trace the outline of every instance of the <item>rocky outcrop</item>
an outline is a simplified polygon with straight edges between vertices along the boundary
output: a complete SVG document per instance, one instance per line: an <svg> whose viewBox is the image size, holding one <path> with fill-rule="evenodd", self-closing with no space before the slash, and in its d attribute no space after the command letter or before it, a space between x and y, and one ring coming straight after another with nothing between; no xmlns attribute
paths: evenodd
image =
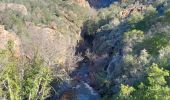
<svg viewBox="0 0 170 100"><path fill-rule="evenodd" d="M27 15L28 13L27 9L24 5L20 4L10 3L0 3L0 7L1 7L0 11L4 11L9 9L12 10L16 11L22 14L23 15Z"/></svg>
<svg viewBox="0 0 170 100"><path fill-rule="evenodd" d="M26 54L27 55L31 58L33 57L35 53L34 50L36 47L42 57L48 62L54 60L56 56L57 57L61 57L57 60L61 60L56 62L61 63L66 62L63 60L65 60L63 53L66 52L65 44L64 40L62 43L61 41L65 39L62 39L66 37L62 37L64 36L60 34L62 33L56 33L56 31L50 28L41 26L37 26L32 23L25 23L27 24L29 39L31 40L28 40L33 42L29 43L25 43L25 50L24 50ZM31 48L30 50L28 49Z"/></svg>
<svg viewBox="0 0 170 100"><path fill-rule="evenodd" d="M67 64L68 67L72 66L72 64L76 63L73 61L77 61L78 58L74 56L74 45L76 44L76 40L69 35L67 34L63 34L58 31L58 29L52 29L47 26L43 25L35 25L35 24L30 22L26 22L26 24L28 31L28 35L26 38L28 39L23 38L24 51L26 55L27 55L31 58L33 57L36 51L39 51L39 53L44 59L47 62L51 65L56 64L60 64L62 65ZM72 62L67 62L70 61Z"/></svg>
<svg viewBox="0 0 170 100"><path fill-rule="evenodd" d="M89 3L85 0L75 0L77 4L78 3L80 6L85 7L90 8L90 7Z"/></svg>
<svg viewBox="0 0 170 100"><path fill-rule="evenodd" d="M11 33L5 30L3 25L0 25L0 49L7 49L8 43L10 40L13 44L13 49L15 58L16 57L20 57L21 55L21 50L20 45L21 47L21 42L19 38L15 33Z"/></svg>
<svg viewBox="0 0 170 100"><path fill-rule="evenodd" d="M125 18L129 16L131 14L135 12L144 12L142 11L146 10L146 6L144 5L134 5L131 7L127 8L120 12L120 16L121 18Z"/></svg>

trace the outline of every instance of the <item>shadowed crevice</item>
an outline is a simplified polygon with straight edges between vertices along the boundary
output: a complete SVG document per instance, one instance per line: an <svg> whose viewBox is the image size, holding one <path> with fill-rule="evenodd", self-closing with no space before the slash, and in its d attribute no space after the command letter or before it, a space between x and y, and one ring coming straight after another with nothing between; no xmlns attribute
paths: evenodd
<svg viewBox="0 0 170 100"><path fill-rule="evenodd" d="M119 0L86 0L89 2L90 6L97 9L104 8L109 6L113 3Z"/></svg>

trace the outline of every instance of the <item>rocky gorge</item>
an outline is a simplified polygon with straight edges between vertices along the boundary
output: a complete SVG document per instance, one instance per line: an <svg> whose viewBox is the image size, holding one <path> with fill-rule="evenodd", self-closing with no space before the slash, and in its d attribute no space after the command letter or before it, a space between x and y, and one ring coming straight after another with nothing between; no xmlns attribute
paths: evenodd
<svg viewBox="0 0 170 100"><path fill-rule="evenodd" d="M154 62L159 62L160 66L162 61L161 57L165 57L165 55L160 55L159 53L165 50L164 45L168 45L169 41L167 33L169 29L169 25L165 20L169 16L166 11L170 5L168 1L161 2L158 0L154 1L154 0L145 1L141 0L138 1L134 0L130 1L126 0L52 0L48 2L44 0L25 0L21 1L19 0L7 1L1 0L0 5L3 7L0 10L0 50L10 49L15 58L22 62L18 69L23 65L25 66L22 61L26 59L26 63L30 63L34 65L34 60L38 54L47 67L51 69L52 80L50 80L49 85L50 89L44 99L49 100L127 100L125 99L121 99L128 95L130 99L128 100L133 100L129 94L134 91L132 88L125 87L129 93L125 93L120 99L119 97L122 91L122 83L129 87L133 86L136 87L139 83L144 82L147 75L146 69ZM40 91L36 94L41 96L43 90L41 90L44 85L36 85ZM24 67L19 77L24 77L20 79L24 79L27 75L24 76ZM165 60L162 66L168 67L168 65ZM27 98L25 95L25 99L30 98L30 94ZM13 48L11 50L10 48L12 43ZM30 83L29 79L25 81ZM41 78L38 80L42 80L45 78ZM37 72L32 71L37 75ZM22 80L20 84L24 83ZM161 32L161 35L157 34ZM43 82L45 81L41 81L39 83ZM32 84L27 87L32 86Z"/></svg>

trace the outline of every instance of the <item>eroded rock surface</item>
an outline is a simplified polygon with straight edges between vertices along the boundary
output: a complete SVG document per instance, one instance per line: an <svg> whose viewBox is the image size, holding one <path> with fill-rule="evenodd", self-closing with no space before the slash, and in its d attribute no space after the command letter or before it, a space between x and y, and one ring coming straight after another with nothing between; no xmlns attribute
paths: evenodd
<svg viewBox="0 0 170 100"><path fill-rule="evenodd" d="M21 47L21 42L19 38L15 33L11 33L5 30L3 25L0 25L0 49L7 49L8 43L9 41L13 42L13 44L14 56L19 57L21 54L21 50L20 45Z"/></svg>
<svg viewBox="0 0 170 100"><path fill-rule="evenodd" d="M24 5L20 4L10 3L0 3L0 7L1 7L0 11L4 11L9 9L12 10L16 11L22 14L23 15L27 15L28 13L27 9Z"/></svg>
<svg viewBox="0 0 170 100"><path fill-rule="evenodd" d="M28 40L24 40L24 46L26 54L30 56L31 57L33 57L34 53L33 49L34 50L38 50L40 54L50 65L56 63L60 64L64 64L67 63L67 60L75 60L75 58L73 59L70 57L74 56L74 49L74 45L76 42L76 40L74 40L68 35L64 35L56 30L54 29L48 28L50 27L39 25L41 26L35 25L32 23L27 23L28 35ZM73 54L69 54L72 53L73 53Z"/></svg>
<svg viewBox="0 0 170 100"><path fill-rule="evenodd" d="M90 8L90 7L89 3L85 0L75 0L77 3L83 7L87 7Z"/></svg>

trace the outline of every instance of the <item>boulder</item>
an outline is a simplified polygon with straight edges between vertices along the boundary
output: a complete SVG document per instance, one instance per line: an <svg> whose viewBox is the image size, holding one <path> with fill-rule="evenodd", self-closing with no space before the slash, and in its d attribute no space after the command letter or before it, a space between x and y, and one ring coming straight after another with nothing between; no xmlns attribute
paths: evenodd
<svg viewBox="0 0 170 100"><path fill-rule="evenodd" d="M15 33L11 33L5 30L3 25L0 25L0 49L7 49L8 43L10 41L14 42L13 43L13 46L14 56L17 57L21 56L21 42L19 38Z"/></svg>
<svg viewBox="0 0 170 100"><path fill-rule="evenodd" d="M85 0L75 0L77 4L78 3L80 6L85 7L90 8L90 7L89 3Z"/></svg>
<svg viewBox="0 0 170 100"><path fill-rule="evenodd" d="M1 7L0 11L4 11L9 9L12 10L16 11L20 13L25 16L26 15L28 14L27 8L23 5L22 4L8 3L0 3L0 7Z"/></svg>
<svg viewBox="0 0 170 100"><path fill-rule="evenodd" d="M68 67L72 66L77 59L80 59L78 58L74 58L74 46L76 43L76 39L71 37L70 35L61 33L57 30L49 28L48 26L42 25L35 25L35 24L30 22L26 22L26 24L28 31L28 36L23 39L24 48L24 52L31 58L33 58L36 50L37 51L38 50L40 55L43 57L45 61L49 63L49 65L52 65L57 63L61 65L67 64ZM68 62L68 61L72 61L73 62Z"/></svg>

